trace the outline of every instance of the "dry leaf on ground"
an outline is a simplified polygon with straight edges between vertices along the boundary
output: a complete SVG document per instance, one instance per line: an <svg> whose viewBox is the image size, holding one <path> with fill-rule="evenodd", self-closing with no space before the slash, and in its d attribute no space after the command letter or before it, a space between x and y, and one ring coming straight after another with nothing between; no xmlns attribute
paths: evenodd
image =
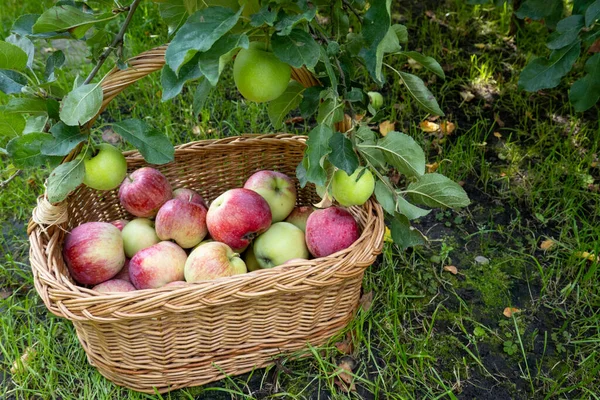
<svg viewBox="0 0 600 400"><path fill-rule="evenodd" d="M494 136L499 139L502 138L502 134L501 133L496 131L496 132L493 133L493 137Z"/></svg>
<svg viewBox="0 0 600 400"><path fill-rule="evenodd" d="M503 312L503 315L508 318L511 318L513 314L515 314L521 312L521 310L513 307L506 307Z"/></svg>
<svg viewBox="0 0 600 400"><path fill-rule="evenodd" d="M14 361L12 366L10 370L11 374L15 375L23 371L23 370L27 365L28 361L32 360L36 353L35 349L31 347L27 347L24 352L19 359Z"/></svg>
<svg viewBox="0 0 600 400"><path fill-rule="evenodd" d="M445 121L440 124L440 126L441 132L446 135L449 135L453 133L455 129L455 124L449 121Z"/></svg>
<svg viewBox="0 0 600 400"><path fill-rule="evenodd" d="M455 275L458 273L457 267L452 265L448 265L443 267L444 271L447 271Z"/></svg>
<svg viewBox="0 0 600 400"><path fill-rule="evenodd" d="M340 352L346 355L349 354L353 353L354 349L353 342L353 338L352 331L348 331L345 336L344 340L341 341L336 343L335 346Z"/></svg>
<svg viewBox="0 0 600 400"><path fill-rule="evenodd" d="M539 246L541 250L549 250L554 247L556 243L552 240L551 239L547 239L547 240L542 241Z"/></svg>
<svg viewBox="0 0 600 400"><path fill-rule="evenodd" d="M433 122L427 121L422 121L420 124L421 129L425 132L429 133L438 131L440 129L440 125L437 124Z"/></svg>
<svg viewBox="0 0 600 400"><path fill-rule="evenodd" d="M577 252L574 254L578 257L586 259L590 261L595 261L597 260L596 256L592 253L586 252Z"/></svg>
<svg viewBox="0 0 600 400"><path fill-rule="evenodd" d="M505 125L504 121L502 121L498 113L495 113L494 115L494 119L495 121L498 125L501 128L505 127Z"/></svg>
<svg viewBox="0 0 600 400"><path fill-rule="evenodd" d="M7 290L0 290L0 300L3 300L11 296L12 294L12 292Z"/></svg>
<svg viewBox="0 0 600 400"><path fill-rule="evenodd" d="M342 357L338 365L338 373L337 377L334 381L337 386L341 389L347 392L356 390L356 387L353 381L352 373L355 366L355 361L350 357Z"/></svg>
<svg viewBox="0 0 600 400"><path fill-rule="evenodd" d="M371 291L363 294L360 299L359 304L362 307L363 311L367 312L371 308L373 299L373 292Z"/></svg>
<svg viewBox="0 0 600 400"><path fill-rule="evenodd" d="M598 39L589 47L588 52L589 53L596 53L600 52L600 39Z"/></svg>
<svg viewBox="0 0 600 400"><path fill-rule="evenodd" d="M475 97L475 96L472 92L468 91L461 91L459 93L464 102L468 102L472 101Z"/></svg>
<svg viewBox="0 0 600 400"><path fill-rule="evenodd" d="M435 172L438 168L439 167L439 163L437 162L435 162L431 164L426 164L427 172L427 173L431 173Z"/></svg>
<svg viewBox="0 0 600 400"><path fill-rule="evenodd" d="M300 116L296 116L288 119L283 123L287 125L294 124L304 122L304 118Z"/></svg>
<svg viewBox="0 0 600 400"><path fill-rule="evenodd" d="M379 130L382 136L386 136L389 132L394 131L395 125L395 123L391 122L388 120L384 121L379 124Z"/></svg>

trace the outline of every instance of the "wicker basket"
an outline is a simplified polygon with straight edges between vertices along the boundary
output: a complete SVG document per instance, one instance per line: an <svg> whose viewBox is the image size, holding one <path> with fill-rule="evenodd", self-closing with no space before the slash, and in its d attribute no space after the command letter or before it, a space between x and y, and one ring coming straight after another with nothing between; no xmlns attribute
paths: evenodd
<svg viewBox="0 0 600 400"><path fill-rule="evenodd" d="M84 222L131 218L118 202L117 191L98 192L82 186L63 203L50 205L44 196L40 197L29 225L30 256L36 290L52 313L72 321L90 363L114 383L145 393L164 392L179 388L199 385L269 365L277 355L323 343L350 322L358 303L364 271L381 251L384 228L382 208L371 199L364 206L349 208L362 228L362 235L351 247L331 256L227 278L184 286L122 293L102 294L74 284L65 265L61 251L66 232ZM188 187L196 190L210 201L225 190L241 186L248 176L259 169L274 169L293 176L305 148L305 136L281 135L254 135L190 143L176 148L174 162L158 167L175 187ZM116 70L103 81L105 105L124 88L146 75L161 68L164 62L164 47L147 52L129 61L132 68L122 71ZM310 204L319 200L310 185L303 189L298 188L298 204ZM138 152L126 152L129 171L147 165ZM295 70L294 78L309 87L315 79L302 70Z"/></svg>

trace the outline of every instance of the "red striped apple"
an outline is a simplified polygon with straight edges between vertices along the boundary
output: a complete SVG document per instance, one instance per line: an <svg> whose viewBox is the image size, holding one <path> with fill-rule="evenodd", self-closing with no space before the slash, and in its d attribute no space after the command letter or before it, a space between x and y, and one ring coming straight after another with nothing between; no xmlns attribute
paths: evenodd
<svg viewBox="0 0 600 400"><path fill-rule="evenodd" d="M329 208L314 211L309 217L307 221L305 236L307 245L310 252L314 257L324 257L347 248L355 242L360 236L360 232L359 227L353 216L345 209L338 207L329 207Z"/></svg>
<svg viewBox="0 0 600 400"><path fill-rule="evenodd" d="M79 283L87 285L95 285L110 279L116 275L124 265L125 259L121 234L118 228L109 223L101 222L87 222L73 229L66 237L63 248L63 255L71 276Z"/></svg>
<svg viewBox="0 0 600 400"><path fill-rule="evenodd" d="M294 183L287 175L275 171L263 170L255 173L248 179L244 185L245 189L253 190L261 195L268 202L272 215L272 223L283 221L290 213L293 209L296 203L296 189Z"/></svg>
<svg viewBox="0 0 600 400"><path fill-rule="evenodd" d="M157 214L155 223L157 236L162 240L173 240L184 249L193 247L200 243L208 233L206 222L206 216L207 212L206 208L202 205L179 199L171 199L162 206Z"/></svg>
<svg viewBox="0 0 600 400"><path fill-rule="evenodd" d="M151 246L161 241L155 231L155 226L154 222L146 218L136 218L129 222L123 229L122 233L125 255L130 258L134 256L138 251Z"/></svg>
<svg viewBox="0 0 600 400"><path fill-rule="evenodd" d="M134 291L137 289L128 281L117 279L111 279L93 287L92 289L102 293L119 292L127 292Z"/></svg>
<svg viewBox="0 0 600 400"><path fill-rule="evenodd" d="M210 242L198 247L191 252L185 264L185 270L184 274L186 282L197 282L246 273L247 269L243 260L230 247L223 243L217 242Z"/></svg>
<svg viewBox="0 0 600 400"><path fill-rule="evenodd" d="M261 268L272 268L276 266L284 264L287 260L298 258L308 258L309 254L305 241L304 234L302 230L288 222L279 222L273 224L267 231L259 236L255 241L253 245L253 250L257 261Z"/></svg>
<svg viewBox="0 0 600 400"><path fill-rule="evenodd" d="M293 209L289 216L285 220L285 222L288 222L294 225L304 231L306 230L306 222L309 216L315 209L310 206L300 206Z"/></svg>
<svg viewBox="0 0 600 400"><path fill-rule="evenodd" d="M202 196L193 190L185 188L178 188L173 191L173 198L184 200L193 203L199 204L203 206L208 210L208 205Z"/></svg>
<svg viewBox="0 0 600 400"><path fill-rule="evenodd" d="M158 288L163 286L170 282L184 280L184 267L186 262L187 256L186 252L180 247L173 242L164 241L139 251L130 261L129 268L130 280L137 289L143 289Z"/></svg>
<svg viewBox="0 0 600 400"><path fill-rule="evenodd" d="M166 177L159 171L153 168L145 167L137 170L124 178L119 190L119 198L121 203L126 210L137 217L144 217L149 218L155 216L162 205L167 201L173 197L171 186Z"/></svg>
<svg viewBox="0 0 600 400"><path fill-rule="evenodd" d="M225 243L235 251L241 251L247 247L254 238L268 229L271 224L272 215L267 201L257 193L247 189L239 188L229 190L222 194L213 201L208 211L206 219L208 229L212 238L217 241Z"/></svg>

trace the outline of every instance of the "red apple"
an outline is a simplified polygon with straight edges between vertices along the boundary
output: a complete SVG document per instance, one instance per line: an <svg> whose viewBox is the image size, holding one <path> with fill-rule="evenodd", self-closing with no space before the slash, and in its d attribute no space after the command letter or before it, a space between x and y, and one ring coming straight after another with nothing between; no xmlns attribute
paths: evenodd
<svg viewBox="0 0 600 400"><path fill-rule="evenodd" d="M118 274L113 277L113 279L117 279L122 280L129 282L130 282L129 273L129 265L130 259L125 258L125 263L124 265Z"/></svg>
<svg viewBox="0 0 600 400"><path fill-rule="evenodd" d="M275 171L263 170L255 173L248 179L244 185L245 189L253 190L261 195L268 202L272 215L272 223L283 221L290 213L293 209L296 203L296 189L292 180L287 175Z"/></svg>
<svg viewBox="0 0 600 400"><path fill-rule="evenodd" d="M137 217L154 217L162 205L167 201L173 197L172 189L166 177L158 170L148 167L144 167L135 171L124 179L119 190L119 198L121 203L126 210Z"/></svg>
<svg viewBox="0 0 600 400"><path fill-rule="evenodd" d="M96 291L104 293L115 292L128 292L137 290L130 282L124 280L118 279L111 279L93 287L92 290L96 290Z"/></svg>
<svg viewBox="0 0 600 400"><path fill-rule="evenodd" d="M293 209L293 210L285 220L285 222L288 222L294 225L303 231L307 230L306 229L306 222L311 213L316 209L310 206L300 206Z"/></svg>
<svg viewBox="0 0 600 400"><path fill-rule="evenodd" d="M177 244L183 248L190 248L195 246L201 242L207 234L206 217L207 211L204 206L184 200L177 199L173 199L166 202L160 209L156 217L155 224L156 233L161 240L174 240Z"/></svg>
<svg viewBox="0 0 600 400"><path fill-rule="evenodd" d="M124 219L121 219L110 222L110 223L115 226L121 231L122 231L125 226L126 225L127 225L129 221Z"/></svg>
<svg viewBox="0 0 600 400"><path fill-rule="evenodd" d="M209 232L211 237L216 241L225 243L235 251L240 252L247 247L254 238L268 229L271 224L271 218L272 216L269 205L266 200L257 193L247 189L239 188L229 190L222 194L213 201L208 211L206 219Z"/></svg>
<svg viewBox="0 0 600 400"><path fill-rule="evenodd" d="M64 258L71 275L77 282L87 285L94 285L105 281L113 277L120 271L124 264L125 258L121 233L118 228L109 223L101 222L87 222L73 229L66 237L63 249Z"/></svg>
<svg viewBox="0 0 600 400"><path fill-rule="evenodd" d="M357 240L360 236L360 232L359 227L353 216L345 209L338 207L329 207L329 208L314 211L308 218L306 228L305 236L307 246L311 254L315 257L324 257L347 248Z"/></svg>
<svg viewBox="0 0 600 400"><path fill-rule="evenodd" d="M141 250L137 252L130 262L129 267L130 280L137 289L159 288L170 282L184 280L184 267L187 259L187 255L183 249L174 243L166 241L163 241L152 246Z"/></svg>
<svg viewBox="0 0 600 400"><path fill-rule="evenodd" d="M202 196L193 190L185 188L178 188L173 191L173 198L184 200L192 203L199 204L203 206L208 210L208 205Z"/></svg>
<svg viewBox="0 0 600 400"><path fill-rule="evenodd" d="M196 282L208 280L240 274L247 272L246 266L244 262L230 247L223 243L217 242L209 242L193 250L186 261L184 274L186 282Z"/></svg>

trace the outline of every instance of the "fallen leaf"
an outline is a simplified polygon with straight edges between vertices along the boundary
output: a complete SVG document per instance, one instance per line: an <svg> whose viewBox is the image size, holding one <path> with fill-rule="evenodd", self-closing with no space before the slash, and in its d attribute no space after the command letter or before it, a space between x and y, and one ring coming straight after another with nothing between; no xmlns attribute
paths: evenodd
<svg viewBox="0 0 600 400"><path fill-rule="evenodd" d="M373 297L373 292L371 291L367 293L364 293L361 297L359 301L359 304L363 310L365 312L369 311L372 305Z"/></svg>
<svg viewBox="0 0 600 400"><path fill-rule="evenodd" d="M596 53L600 52L600 39L598 39L589 47L588 52L589 53Z"/></svg>
<svg viewBox="0 0 600 400"><path fill-rule="evenodd" d="M12 292L5 290L0 290L0 300L2 300L6 299L12 295Z"/></svg>
<svg viewBox="0 0 600 400"><path fill-rule="evenodd" d="M384 121L379 124L379 130L382 136L386 136L389 132L393 131L395 127L395 123L391 122L388 120Z"/></svg>
<svg viewBox="0 0 600 400"><path fill-rule="evenodd" d="M505 125L504 121L502 121L499 115L500 114L495 113L494 115L494 119L496 123L497 123L500 128L503 128Z"/></svg>
<svg viewBox="0 0 600 400"><path fill-rule="evenodd" d="M337 378L334 381L337 386L341 389L347 392L356 390L356 387L353 381L352 373L355 366L355 361L350 357L346 356L341 358L338 364Z"/></svg>
<svg viewBox="0 0 600 400"><path fill-rule="evenodd" d="M547 240L542 241L539 246L541 250L545 250L543 251L549 250L554 247L556 243L552 240L551 239L547 239Z"/></svg>
<svg viewBox="0 0 600 400"><path fill-rule="evenodd" d="M501 137L502 139L502 135L501 133L496 131L496 132L493 133L493 137L494 135L495 137L500 139Z"/></svg>
<svg viewBox="0 0 600 400"><path fill-rule="evenodd" d="M440 129L440 125L437 124L433 122L428 121L424 121L420 123L420 128L425 132L429 133L438 131Z"/></svg>
<svg viewBox="0 0 600 400"><path fill-rule="evenodd" d="M415 70L419 70L423 68L423 66L419 63L411 58L408 58L408 63L410 68Z"/></svg>
<svg viewBox="0 0 600 400"><path fill-rule="evenodd" d="M19 359L15 360L10 370L11 374L15 375L23 371L29 361L35 356L36 352L32 347L27 347L24 352Z"/></svg>
<svg viewBox="0 0 600 400"><path fill-rule="evenodd" d="M463 187L466 183L466 182L461 180L461 181L458 182L459 186Z"/></svg>
<svg viewBox="0 0 600 400"><path fill-rule="evenodd" d="M441 132L446 135L449 135L453 133L455 129L455 124L449 121L445 121L440 124L440 126Z"/></svg>
<svg viewBox="0 0 600 400"><path fill-rule="evenodd" d="M293 124L300 123L304 121L304 118L300 116L295 116L297 117L294 117L287 119L284 123L287 125Z"/></svg>
<svg viewBox="0 0 600 400"><path fill-rule="evenodd" d="M197 125L192 128L192 133L194 133L196 135L200 135L201 131L199 126Z"/></svg>
<svg viewBox="0 0 600 400"><path fill-rule="evenodd" d="M455 275L459 272L458 271L456 267L452 265L448 265L443 267L444 271L447 271Z"/></svg>
<svg viewBox="0 0 600 400"><path fill-rule="evenodd" d="M593 253L585 252L577 252L574 254L578 257L586 259L589 261L596 261L597 259L597 258Z"/></svg>
<svg viewBox="0 0 600 400"><path fill-rule="evenodd" d="M437 162L435 162L431 164L426 164L427 172L427 173L431 173L435 172L438 168L439 167L439 163Z"/></svg>
<svg viewBox="0 0 600 400"><path fill-rule="evenodd" d="M341 353L346 354L344 355L350 354L354 351L353 342L353 336L350 330L346 334L345 339L335 344L335 346Z"/></svg>
<svg viewBox="0 0 600 400"><path fill-rule="evenodd" d="M479 49L483 49L487 46L485 44L481 43L478 43L474 44L475 47Z"/></svg>
<svg viewBox="0 0 600 400"><path fill-rule="evenodd" d="M384 237L384 241L387 242L393 243L393 240L391 236L391 232L389 228L386 225L385 230Z"/></svg>
<svg viewBox="0 0 600 400"><path fill-rule="evenodd" d="M433 122L437 121L440 117L441 116L434 115L429 117L428 116L427 120Z"/></svg>
<svg viewBox="0 0 600 400"><path fill-rule="evenodd" d="M512 307L506 307L503 312L503 315L508 318L511 318L513 314L520 313L521 311L522 310Z"/></svg>
<svg viewBox="0 0 600 400"><path fill-rule="evenodd" d="M464 102L469 102L475 98L475 96L472 92L468 91L461 91L459 93Z"/></svg>

